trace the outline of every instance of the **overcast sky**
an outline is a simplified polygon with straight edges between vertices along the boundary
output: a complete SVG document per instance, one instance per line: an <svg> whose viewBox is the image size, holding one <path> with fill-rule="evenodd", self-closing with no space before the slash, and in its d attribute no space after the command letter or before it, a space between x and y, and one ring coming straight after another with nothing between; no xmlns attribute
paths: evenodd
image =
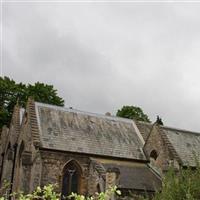
<svg viewBox="0 0 200 200"><path fill-rule="evenodd" d="M97 113L104 113L108 111L113 114L124 105L133 105L140 106L153 122L157 114L161 116L165 125L192 130L200 131L200 3L156 3L149 2L137 3L103 2L93 3L89 2L75 3L54 2L50 3L41 2L33 3L27 0L27 3L13 2L6 0L3 4L3 75L8 76L18 82L33 83L37 81L52 84L58 89L58 94L65 99L65 106Z"/></svg>

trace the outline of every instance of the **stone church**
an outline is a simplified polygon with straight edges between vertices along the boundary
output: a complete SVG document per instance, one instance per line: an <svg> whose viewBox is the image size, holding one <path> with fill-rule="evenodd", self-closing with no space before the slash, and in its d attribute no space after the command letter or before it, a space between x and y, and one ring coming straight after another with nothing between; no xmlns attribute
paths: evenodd
<svg viewBox="0 0 200 200"><path fill-rule="evenodd" d="M105 191L108 187L116 185L122 192L123 196L129 195L130 192L136 194L147 194L151 195L161 188L161 178L167 169L172 165L178 169L182 166L190 165L195 167L194 156L194 152L200 153L200 134L187 131L174 129L167 127L126 119L108 115L103 115L85 112L70 108L66 108L40 103L33 100L29 99L25 110L16 105L13 114L11 123L9 128L3 127L0 140L0 150L1 154L0 161L0 181L1 187L5 179L11 183L9 193L21 190L27 192L32 192L38 185L42 186L52 183L58 183L58 192L67 195L73 192L86 195L92 195L96 192Z"/></svg>
<svg viewBox="0 0 200 200"><path fill-rule="evenodd" d="M158 126L156 123L152 125L142 122L139 123L144 125L138 126L145 141L143 148L144 152L151 162L151 166L158 171L162 175L168 171L169 166L173 166L177 171L181 168L185 168L190 167L195 169L197 164L200 160L200 133L186 130L180 129L164 126ZM144 131L148 129L150 127L149 131Z"/></svg>

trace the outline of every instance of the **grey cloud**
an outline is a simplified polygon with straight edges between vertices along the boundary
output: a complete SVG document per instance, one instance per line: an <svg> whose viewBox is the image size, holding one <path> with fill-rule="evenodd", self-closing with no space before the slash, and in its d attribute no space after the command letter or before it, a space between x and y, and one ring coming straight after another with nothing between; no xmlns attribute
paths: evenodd
<svg viewBox="0 0 200 200"><path fill-rule="evenodd" d="M200 31L199 24L200 20L199 5L190 4L186 5L174 4L156 4L150 3L144 4L140 3L118 4L114 3L106 4L48 4L23 4L14 5L10 3L4 9L4 28L6 35L4 49L4 73L17 81L30 82L40 81L55 85L59 92L66 100L66 106L72 106L84 110L103 113L107 111L115 113L117 109L126 104L141 106L154 121L157 114L161 115L165 124L194 130L200 130L198 120L200 116L199 109L200 92L199 69Z"/></svg>

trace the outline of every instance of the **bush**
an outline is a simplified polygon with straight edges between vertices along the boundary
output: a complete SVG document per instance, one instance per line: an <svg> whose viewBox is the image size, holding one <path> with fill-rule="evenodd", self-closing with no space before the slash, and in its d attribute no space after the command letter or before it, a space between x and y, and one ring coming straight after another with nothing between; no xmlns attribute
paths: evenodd
<svg viewBox="0 0 200 200"><path fill-rule="evenodd" d="M163 185L162 192L158 192L153 199L154 200L199 200L200 198L200 169L199 164L196 169L189 168L185 169L181 169L177 174L174 169L170 169L166 175L163 181Z"/></svg>
<svg viewBox="0 0 200 200"><path fill-rule="evenodd" d="M46 186L45 186L42 188L38 186L34 192L30 194L24 194L23 192L15 193L12 194L13 199L22 200L60 200L61 198L61 194L55 192L55 187L58 187L55 185L50 184ZM117 188L116 186L113 187L109 189L105 191L107 192L96 193L95 196L90 197L86 197L83 195L79 195L75 193L73 193L67 197L62 197L62 199L66 199L81 200L107 200L111 198L114 194L120 195L121 193ZM9 198L5 195L0 196L0 200L6 200Z"/></svg>
<svg viewBox="0 0 200 200"><path fill-rule="evenodd" d="M157 192L153 198L153 200L200 200L200 168L198 164L196 169L188 168L182 169L177 173L172 167L166 175L163 180L163 186L161 192ZM12 194L12 196L19 200L57 200L61 199L61 194L55 192L55 185L49 185L42 188L38 187L32 194L24 194L21 192ZM74 193L64 199L83 200L105 200L112 199L111 197L115 194L120 195L121 193L116 186L109 189L105 192L97 193L91 197L87 197L83 195L79 195ZM0 200L7 200L7 197L4 195L0 196ZM147 200L147 198L137 197L141 200ZM134 197L129 199L135 199Z"/></svg>

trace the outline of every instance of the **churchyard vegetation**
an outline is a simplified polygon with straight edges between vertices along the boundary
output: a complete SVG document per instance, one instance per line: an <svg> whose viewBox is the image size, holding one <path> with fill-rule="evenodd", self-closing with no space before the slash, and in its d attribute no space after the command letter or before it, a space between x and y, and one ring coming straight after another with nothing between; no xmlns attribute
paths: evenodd
<svg viewBox="0 0 200 200"><path fill-rule="evenodd" d="M89 196L87 197L83 195L78 195L80 194L73 193L67 197L61 196L61 194L56 192L57 185L50 184L46 186L45 186L42 188L38 186L35 191L30 194L25 194L22 192L14 193L11 195L12 199L19 200L61 200L59 199L66 200L107 200L111 199L114 195L116 195L120 196L121 194L120 190L118 190L116 186L112 187L111 187L104 192L97 193L93 196ZM8 200L10 199L8 195L7 197L7 193L4 193L4 194L0 196L0 200Z"/></svg>
<svg viewBox="0 0 200 200"><path fill-rule="evenodd" d="M130 119L134 119L139 121L150 122L150 121L149 117L145 114L141 108L136 106L131 106L125 105L127 106L124 106L120 109L117 111L116 116Z"/></svg>
<svg viewBox="0 0 200 200"><path fill-rule="evenodd" d="M197 167L193 168L190 167L184 168L177 172L173 168L169 169L169 170L166 175L163 179L163 183L162 190L157 192L152 200L200 200L200 167L198 163ZM150 200L147 198L142 198L142 196L140 200Z"/></svg>
<svg viewBox="0 0 200 200"><path fill-rule="evenodd" d="M43 83L37 82L33 84L16 83L15 81L7 77L0 77L0 131L3 125L5 125L9 126L13 111L13 109L17 102L20 106L25 107L28 97L32 97L35 101L51 104L60 106L64 106L64 100L60 97L58 96L57 91L54 87L53 85L48 85Z"/></svg>
<svg viewBox="0 0 200 200"><path fill-rule="evenodd" d="M177 173L174 169L170 169L165 177L163 181L163 185L162 192L158 192L155 196L153 200L200 200L200 170L199 163L198 165L195 169L193 168L182 169L178 172Z"/></svg>
<svg viewBox="0 0 200 200"><path fill-rule="evenodd" d="M163 185L162 190L156 193L152 200L200 200L200 167L199 165L195 168L183 168L178 172L171 168L163 179ZM19 200L58 200L62 197L59 193L55 192L55 185L49 185L42 188L38 187L34 192L30 194L16 193L12 194L12 196ZM111 188L105 192L97 193L93 197L88 197L80 195L73 193L65 199L82 200L105 200L112 199L113 195L116 195L117 199L122 199L120 189L119 191L116 186ZM129 197L124 199L137 200L149 200L149 198L141 197ZM8 195L7 197L5 192L4 195L1 195L0 200L8 200Z"/></svg>

